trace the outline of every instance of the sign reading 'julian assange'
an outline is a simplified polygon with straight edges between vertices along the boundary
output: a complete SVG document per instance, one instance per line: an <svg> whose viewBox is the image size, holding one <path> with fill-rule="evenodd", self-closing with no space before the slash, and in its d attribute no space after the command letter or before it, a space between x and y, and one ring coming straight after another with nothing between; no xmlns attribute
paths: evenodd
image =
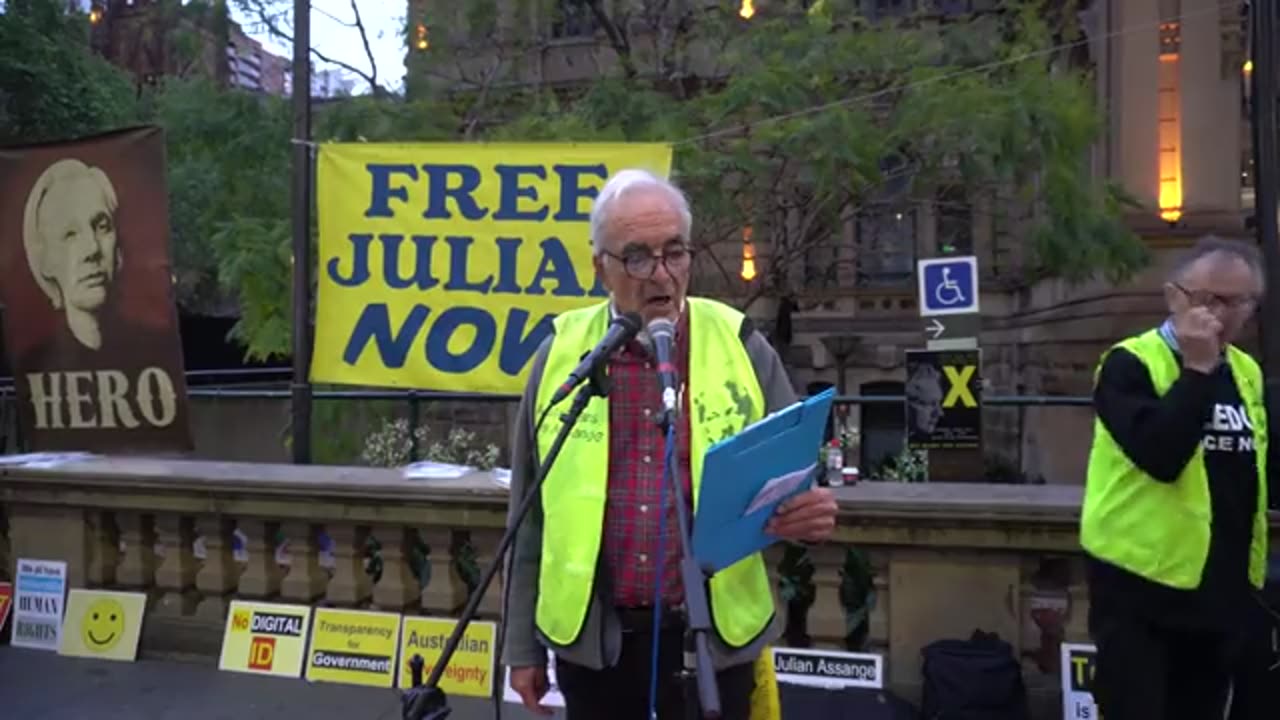
<svg viewBox="0 0 1280 720"><path fill-rule="evenodd" d="M118 452L191 449L191 441L182 355L171 278L168 207L163 133L159 128L141 127L83 139L0 150L0 300L4 305L5 346L21 404L21 430L31 449Z"/></svg>

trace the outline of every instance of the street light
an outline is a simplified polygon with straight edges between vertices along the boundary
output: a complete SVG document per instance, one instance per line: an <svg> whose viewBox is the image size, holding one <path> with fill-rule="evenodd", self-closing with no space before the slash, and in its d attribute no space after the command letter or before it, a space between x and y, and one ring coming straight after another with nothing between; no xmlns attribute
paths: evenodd
<svg viewBox="0 0 1280 720"><path fill-rule="evenodd" d="M753 0L742 0L738 14L744 19L750 19L754 16L756 11Z"/></svg>

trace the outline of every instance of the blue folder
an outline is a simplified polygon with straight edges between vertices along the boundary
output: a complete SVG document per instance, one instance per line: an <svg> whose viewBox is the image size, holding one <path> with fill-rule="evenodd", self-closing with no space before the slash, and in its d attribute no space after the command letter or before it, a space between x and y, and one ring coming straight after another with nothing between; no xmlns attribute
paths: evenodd
<svg viewBox="0 0 1280 720"><path fill-rule="evenodd" d="M700 565L707 571L716 572L776 542L778 538L765 534L764 526L780 503L812 487L819 470L818 459L834 398L834 389L829 389L770 415L738 433L712 446L705 455L693 532L693 552Z"/></svg>

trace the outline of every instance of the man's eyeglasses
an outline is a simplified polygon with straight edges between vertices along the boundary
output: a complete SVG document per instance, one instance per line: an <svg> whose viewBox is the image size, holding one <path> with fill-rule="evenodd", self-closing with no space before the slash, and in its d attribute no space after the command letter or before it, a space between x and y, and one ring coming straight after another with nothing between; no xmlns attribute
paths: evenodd
<svg viewBox="0 0 1280 720"><path fill-rule="evenodd" d="M624 270L628 276L640 280L646 280L652 278L656 271L659 261L663 264L668 274L673 275L686 271L691 265L692 251L687 246L673 246L665 249L664 253L658 254L638 249L625 251L621 255L605 251L604 254L622 263Z"/></svg>
<svg viewBox="0 0 1280 720"><path fill-rule="evenodd" d="M1190 303L1194 306L1214 308L1220 308L1236 311L1255 309L1259 302L1259 298L1251 295L1223 295L1203 290L1190 290L1177 283L1172 283L1173 286L1185 295Z"/></svg>

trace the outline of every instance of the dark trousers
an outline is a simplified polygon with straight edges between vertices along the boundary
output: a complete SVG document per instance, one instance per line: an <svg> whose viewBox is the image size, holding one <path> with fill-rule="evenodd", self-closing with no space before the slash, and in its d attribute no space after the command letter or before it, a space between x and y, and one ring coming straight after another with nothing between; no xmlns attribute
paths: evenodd
<svg viewBox="0 0 1280 720"><path fill-rule="evenodd" d="M1227 705L1232 671L1239 648L1238 635L1230 632L1191 631L1156 624L1136 614L1120 613L1090 613L1090 631L1098 651L1093 695L1104 720L1223 720Z"/></svg>
<svg viewBox="0 0 1280 720"><path fill-rule="evenodd" d="M1245 631L1241 652L1238 656L1232 679L1233 692L1229 720L1275 720L1280 717L1280 609L1271 607L1259 597L1248 609L1240 620Z"/></svg>
<svg viewBox="0 0 1280 720"><path fill-rule="evenodd" d="M566 704L566 720L647 720L651 671L652 633L638 628L624 633L620 659L616 666L598 672L560 659L556 659L556 680ZM661 630L658 669L657 707L659 720L684 720L686 711L684 686L680 676L683 666L683 630L677 626ZM723 720L749 720L751 695L754 689L754 665L747 663L717 673Z"/></svg>

